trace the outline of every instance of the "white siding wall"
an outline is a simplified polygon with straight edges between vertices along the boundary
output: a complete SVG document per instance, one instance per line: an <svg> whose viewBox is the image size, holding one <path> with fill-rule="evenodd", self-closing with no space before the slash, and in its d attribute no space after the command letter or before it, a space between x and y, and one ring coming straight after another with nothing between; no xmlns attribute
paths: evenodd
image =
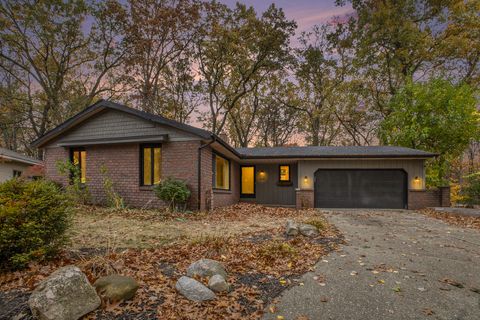
<svg viewBox="0 0 480 320"><path fill-rule="evenodd" d="M24 172L30 165L14 162L1 162L1 159L0 161L0 183L10 179L13 178L13 170Z"/></svg>
<svg viewBox="0 0 480 320"><path fill-rule="evenodd" d="M303 160L298 162L298 184L301 189L313 189L314 174L317 169L390 169L404 169L408 175L409 189L425 189L425 184L424 159L395 159L363 160L359 159L351 160L340 160ZM416 182L414 180L417 176L420 180Z"/></svg>

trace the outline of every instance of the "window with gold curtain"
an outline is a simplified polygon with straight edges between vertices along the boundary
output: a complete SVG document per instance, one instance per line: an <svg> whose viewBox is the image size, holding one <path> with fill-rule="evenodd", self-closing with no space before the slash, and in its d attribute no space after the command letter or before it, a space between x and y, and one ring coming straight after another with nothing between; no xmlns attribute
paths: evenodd
<svg viewBox="0 0 480 320"><path fill-rule="evenodd" d="M141 185L145 186L149 186L159 184L161 180L161 161L162 155L161 150L161 146L157 144L152 145L143 145L141 148L141 162L142 166L141 171Z"/></svg>
<svg viewBox="0 0 480 320"><path fill-rule="evenodd" d="M214 176L214 187L217 189L229 190L230 188L230 162L229 160L217 155L214 156L215 159L214 163L215 167Z"/></svg>
<svg viewBox="0 0 480 320"><path fill-rule="evenodd" d="M83 148L75 148L71 150L71 161L78 169L79 178L81 183L86 183L87 158L87 153L85 149Z"/></svg>

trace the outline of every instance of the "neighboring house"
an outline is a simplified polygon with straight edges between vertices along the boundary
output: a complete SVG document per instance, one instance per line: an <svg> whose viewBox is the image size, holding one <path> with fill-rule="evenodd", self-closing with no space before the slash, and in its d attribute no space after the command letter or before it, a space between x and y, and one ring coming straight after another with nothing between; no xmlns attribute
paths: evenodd
<svg viewBox="0 0 480 320"><path fill-rule="evenodd" d="M0 183L15 177L19 177L32 166L36 165L40 165L43 163L38 160L21 154L5 148L0 148Z"/></svg>
<svg viewBox="0 0 480 320"><path fill-rule="evenodd" d="M308 207L416 208L449 204L449 190L425 190L425 160L436 155L431 153L407 148L384 146L358 147L312 147L234 148L219 137L207 131L108 101L101 100L60 125L31 144L44 150L45 172L47 177L62 183L68 183L68 178L58 173L56 163L70 159L80 167L82 181L87 185L95 203L105 203L105 198L102 183L105 176L109 176L118 192L128 205L139 207L156 207L165 205L156 198L152 189L162 178L171 177L185 180L192 192L189 208L202 210L246 201L269 205L290 206L299 208Z"/></svg>

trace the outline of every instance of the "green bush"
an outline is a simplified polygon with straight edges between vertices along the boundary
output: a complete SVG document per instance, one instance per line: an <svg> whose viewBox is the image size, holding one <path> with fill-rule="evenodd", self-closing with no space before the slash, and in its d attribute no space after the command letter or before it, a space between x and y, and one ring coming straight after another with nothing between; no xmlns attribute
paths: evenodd
<svg viewBox="0 0 480 320"><path fill-rule="evenodd" d="M26 181L22 179L13 179L0 184L0 269L16 269L24 267L31 261L48 258L55 254L67 239L66 233L71 221L71 212L72 204L68 196L53 183L42 179L33 181Z"/></svg>
<svg viewBox="0 0 480 320"><path fill-rule="evenodd" d="M480 204L480 172L479 172L472 174L465 177L466 181L467 181L466 185L461 188L461 195L462 195L465 202L470 205L476 205Z"/></svg>
<svg viewBox="0 0 480 320"><path fill-rule="evenodd" d="M185 181L180 180L172 178L168 178L161 181L160 184L155 187L155 192L158 197L159 198L167 203L168 203L170 209L174 211L177 210L185 210L187 200L190 198L191 193Z"/></svg>

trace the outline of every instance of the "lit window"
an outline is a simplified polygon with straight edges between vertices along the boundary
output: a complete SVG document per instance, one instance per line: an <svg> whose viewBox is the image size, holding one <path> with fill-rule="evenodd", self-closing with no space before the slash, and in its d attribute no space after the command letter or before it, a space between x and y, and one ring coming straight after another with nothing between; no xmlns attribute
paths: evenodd
<svg viewBox="0 0 480 320"><path fill-rule="evenodd" d="M288 165L280 165L279 168L279 180L285 182L289 182L290 180L290 166Z"/></svg>
<svg viewBox="0 0 480 320"><path fill-rule="evenodd" d="M141 185L148 186L159 184L161 179L161 145L145 145L141 147L141 161L142 165L141 176Z"/></svg>
<svg viewBox="0 0 480 320"><path fill-rule="evenodd" d="M214 158L215 171L214 172L214 185L216 189L220 189L229 190L230 188L230 164L229 160L217 155L215 155Z"/></svg>
<svg viewBox="0 0 480 320"><path fill-rule="evenodd" d="M77 167L80 180L80 183L86 183L86 179L87 159L87 152L82 148L75 148L77 149L72 149L71 154L71 160L73 164L73 165Z"/></svg>

